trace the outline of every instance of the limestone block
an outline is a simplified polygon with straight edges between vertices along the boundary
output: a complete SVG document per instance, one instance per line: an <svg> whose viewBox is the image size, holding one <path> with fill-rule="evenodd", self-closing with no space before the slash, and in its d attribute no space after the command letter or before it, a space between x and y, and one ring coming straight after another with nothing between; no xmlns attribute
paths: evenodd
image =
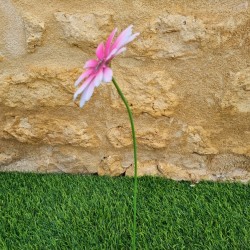
<svg viewBox="0 0 250 250"><path fill-rule="evenodd" d="M22 145L22 149L19 151L20 157L19 157L13 161L9 162L8 164L2 165L1 165L0 169L1 173L3 171L12 171L31 172L37 172L38 167L45 162L50 162L51 159L49 154L47 148L43 146L42 147L38 149L35 147L30 148L29 145ZM60 169L55 168L50 166L43 172L61 172ZM20 145L18 141L16 144L17 148ZM25 150L27 147L27 151Z"/></svg>
<svg viewBox="0 0 250 250"><path fill-rule="evenodd" d="M8 59L12 59L17 60L15 59L26 54L26 50L25 33L22 16L21 15L18 9L13 1L9 0L5 0L0 2L0 17L1 15L0 21L1 25L0 32L0 48L1 50Z"/></svg>
<svg viewBox="0 0 250 250"><path fill-rule="evenodd" d="M0 170L0 172L6 172L10 171L10 172L14 171L23 172L36 172L37 166L39 163L36 158L29 158L24 156L23 158L18 161L5 165L1 165ZM59 172L58 169L50 170L48 168L46 172Z"/></svg>
<svg viewBox="0 0 250 250"><path fill-rule="evenodd" d="M169 138L168 130L164 129L160 130L158 128L148 127L146 128L138 128L137 131L136 135L137 139L137 143L140 145L146 146L150 148L158 149L163 148L165 147ZM107 134L110 143L116 148L122 148L127 146L132 145L132 138L131 129L129 126L125 125L121 125L110 129Z"/></svg>
<svg viewBox="0 0 250 250"><path fill-rule="evenodd" d="M206 40L204 40L204 44L205 49L210 48L216 49L217 48L224 50L236 48L243 47L248 43L249 35L248 23L249 21L248 17L242 13L236 13L236 14L225 17L218 16L213 18L206 22Z"/></svg>
<svg viewBox="0 0 250 250"><path fill-rule="evenodd" d="M107 31L107 27L111 27L112 21L111 16L106 14L100 15L95 14L91 13L87 14L77 13L73 14L61 12L56 12L54 15L56 19L59 23L64 33L63 37L69 44L74 45L81 48L86 48L86 44L87 45L97 46L97 43L101 42L103 37L108 34Z"/></svg>
<svg viewBox="0 0 250 250"><path fill-rule="evenodd" d="M91 153L86 151L81 148L78 148L70 146L63 146L65 145L57 147L47 147L46 150L49 157L47 158L48 160L41 161L37 169L38 172L54 172L73 173L79 173L90 174L97 173L97 169L99 162L98 153Z"/></svg>
<svg viewBox="0 0 250 250"><path fill-rule="evenodd" d="M103 158L99 164L98 171L98 175L102 176L104 175L119 176L125 173L126 169L126 168L123 167L121 163L121 157L118 155L110 155L103 157Z"/></svg>
<svg viewBox="0 0 250 250"><path fill-rule="evenodd" d="M220 172L230 172L235 169L240 170L245 170L249 171L250 169L250 157L248 156L233 154L218 154L220 155L216 155L212 158L211 163L209 167L209 169Z"/></svg>
<svg viewBox="0 0 250 250"><path fill-rule="evenodd" d="M159 176L161 175L157 168L157 165L156 160L145 160L143 161L138 161L137 164L137 172L138 176L150 176L148 175L155 176ZM134 164L132 164L126 171L125 175L128 176L134 176Z"/></svg>
<svg viewBox="0 0 250 250"><path fill-rule="evenodd" d="M134 69L132 73L129 69L128 69L124 71L123 77L127 84L123 87L123 91L132 109L133 113L138 114L147 113L155 117L167 116L172 114L179 103L179 98L172 90L176 83L169 75L166 71L155 71L151 72L146 69L143 74L139 74L138 69ZM119 95L115 92L113 92L112 101L112 107L120 109L124 105L121 101Z"/></svg>
<svg viewBox="0 0 250 250"><path fill-rule="evenodd" d="M79 69L75 69L69 70L57 68L58 69L48 68L34 68L26 72L18 72L15 74L4 74L0 75L0 102L6 106L11 107L21 107L30 110L39 108L40 107L54 107L62 105L74 106L74 103L72 101L72 95L74 91L74 88L72 83L73 81L79 73Z"/></svg>
<svg viewBox="0 0 250 250"><path fill-rule="evenodd" d="M221 105L224 109L228 108L233 112L249 113L250 111L250 90L249 92L250 86L250 67L247 68L242 70L233 75L231 85L227 90L222 101Z"/></svg>
<svg viewBox="0 0 250 250"><path fill-rule="evenodd" d="M0 166L3 166L11 163L17 159L18 159L19 155L17 150L7 150L7 153L5 149L1 148L0 149Z"/></svg>
<svg viewBox="0 0 250 250"><path fill-rule="evenodd" d="M147 28L143 31L142 35L144 35L136 44L139 51L149 56L152 56L153 59L170 58L185 58L196 57L200 50L200 44L201 40L205 38L205 28L202 20L196 18L192 16L186 16L177 14L165 13L167 14L162 14L152 19L149 24Z"/></svg>
<svg viewBox="0 0 250 250"><path fill-rule="evenodd" d="M240 181L244 183L249 183L250 179L250 172L246 170L242 169L233 169L232 171L225 173L227 174L222 175L223 178L222 181L224 180L225 181L231 181L235 182L235 181L239 182Z"/></svg>
<svg viewBox="0 0 250 250"><path fill-rule="evenodd" d="M159 171L163 176L176 180L187 180L191 181L196 182L200 180L215 180L214 176L207 170L207 166L208 162L207 157L194 154L188 155L190 154L167 154L164 159L159 160L158 163L157 167Z"/></svg>
<svg viewBox="0 0 250 250"><path fill-rule="evenodd" d="M30 53L35 52L35 51L37 47L42 45L42 42L45 30L45 23L37 18L38 17L31 16L33 15L29 13L25 13L23 16L23 20L24 22L26 39L27 47L27 51Z"/></svg>
<svg viewBox="0 0 250 250"><path fill-rule="evenodd" d="M210 163L208 167L208 171L211 172L217 181L226 181L224 180L233 181L238 181L240 180L244 182L249 182L250 180L250 158L249 156L226 153L224 154L219 154L211 157Z"/></svg>
<svg viewBox="0 0 250 250"><path fill-rule="evenodd" d="M218 151L212 144L209 138L210 138L210 132L205 130L203 127L199 126L188 126L187 131L186 129L187 137L187 147L191 152L201 154L214 154L218 153Z"/></svg>
<svg viewBox="0 0 250 250"><path fill-rule="evenodd" d="M167 162L161 162L163 161L159 162L158 166L157 166L159 171L163 176L176 180L190 180L191 176L190 175L186 169L175 165Z"/></svg>
<svg viewBox="0 0 250 250"><path fill-rule="evenodd" d="M90 174L97 173L97 168L100 157L97 152L93 153L81 147L75 147L64 145L54 146L43 144L33 144L17 142L15 144L15 148L13 148L13 142L12 144L5 141L4 148L0 147L0 160L2 160L0 167L0 171L22 171L48 173L58 172L69 173L79 173Z"/></svg>
<svg viewBox="0 0 250 250"><path fill-rule="evenodd" d="M245 146L240 146L232 148L232 152L236 154L248 156L250 156L250 145L243 145ZM250 133L248 133L249 135L250 137ZM250 141L249 139L248 141Z"/></svg>
<svg viewBox="0 0 250 250"><path fill-rule="evenodd" d="M45 143L51 145L67 145L80 146L84 148L91 147L96 147L98 144L98 139L94 132L89 128L87 124L82 122L80 125L77 121L72 121L66 120L61 118L45 117L41 115L32 115L24 117L16 116L7 116L6 119L5 125L3 130L5 139L11 139L13 138L20 142L25 143L38 144Z"/></svg>
<svg viewBox="0 0 250 250"><path fill-rule="evenodd" d="M4 59L4 57L2 53L0 51L0 61L1 63Z"/></svg>

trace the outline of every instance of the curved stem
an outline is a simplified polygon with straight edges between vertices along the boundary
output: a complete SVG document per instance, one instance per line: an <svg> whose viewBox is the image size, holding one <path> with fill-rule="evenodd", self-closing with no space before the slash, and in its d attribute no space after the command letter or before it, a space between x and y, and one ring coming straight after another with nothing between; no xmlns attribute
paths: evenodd
<svg viewBox="0 0 250 250"><path fill-rule="evenodd" d="M129 106L127 101L117 83L115 79L113 78L112 77L112 82L113 82L116 88L126 107L128 112L131 125L133 142L134 156L134 197L133 202L134 208L133 227L133 228L132 249L135 250L136 248L136 218L137 194L138 187L137 178L137 149L135 132L134 123L132 113Z"/></svg>

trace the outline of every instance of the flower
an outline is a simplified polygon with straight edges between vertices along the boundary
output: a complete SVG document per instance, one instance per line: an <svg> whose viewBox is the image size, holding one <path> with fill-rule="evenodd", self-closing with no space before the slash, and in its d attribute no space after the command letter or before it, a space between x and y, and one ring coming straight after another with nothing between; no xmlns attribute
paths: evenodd
<svg viewBox="0 0 250 250"><path fill-rule="evenodd" d="M97 87L103 82L107 83L111 81L113 74L112 70L109 66L111 61L113 58L126 50L124 46L136 38L140 34L138 33L132 34L132 25L131 25L123 31L121 33L113 43L112 42L115 35L117 31L117 28L112 31L107 40L106 43L100 43L96 50L97 59L92 59L87 61L84 66L85 72L79 77L75 83L75 87L82 83L80 87L76 91L74 95L74 101L81 93L80 104L81 108L91 97L93 93L95 87Z"/></svg>

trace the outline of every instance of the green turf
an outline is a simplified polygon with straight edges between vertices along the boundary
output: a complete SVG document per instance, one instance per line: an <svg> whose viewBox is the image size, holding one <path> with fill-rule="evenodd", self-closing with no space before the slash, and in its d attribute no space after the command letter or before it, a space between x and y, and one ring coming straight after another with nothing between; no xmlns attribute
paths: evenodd
<svg viewBox="0 0 250 250"><path fill-rule="evenodd" d="M0 249L16 250L37 249L81 249L111 250L130 249L133 215L132 205L133 187L133 179L125 177L114 178L93 176L55 174L51 175L43 175L12 173L0 173ZM144 250L150 249L154 250L161 249L223 249L234 249L239 250L250 249L250 185L239 184L201 182L192 188L189 182L176 182L160 178L150 177L141 177L138 182L139 186L138 201L138 237L137 248Z"/></svg>

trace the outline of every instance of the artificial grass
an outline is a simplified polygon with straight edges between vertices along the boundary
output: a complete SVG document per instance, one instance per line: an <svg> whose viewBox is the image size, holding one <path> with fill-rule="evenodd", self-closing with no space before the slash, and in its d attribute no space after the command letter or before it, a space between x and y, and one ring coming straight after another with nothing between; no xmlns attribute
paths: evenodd
<svg viewBox="0 0 250 250"><path fill-rule="evenodd" d="M0 173L0 250L25 249L78 249L99 250L106 249L110 250L131 249L131 243L133 212L132 198L133 194L133 179L126 177L106 177L79 175L53 174L46 175L42 174ZM137 249L147 250L168 249L238 249L250 249L250 185L235 183L220 183L202 182L192 187L189 182L177 182L157 177L142 177L137 180L139 185L138 202L138 221Z"/></svg>

